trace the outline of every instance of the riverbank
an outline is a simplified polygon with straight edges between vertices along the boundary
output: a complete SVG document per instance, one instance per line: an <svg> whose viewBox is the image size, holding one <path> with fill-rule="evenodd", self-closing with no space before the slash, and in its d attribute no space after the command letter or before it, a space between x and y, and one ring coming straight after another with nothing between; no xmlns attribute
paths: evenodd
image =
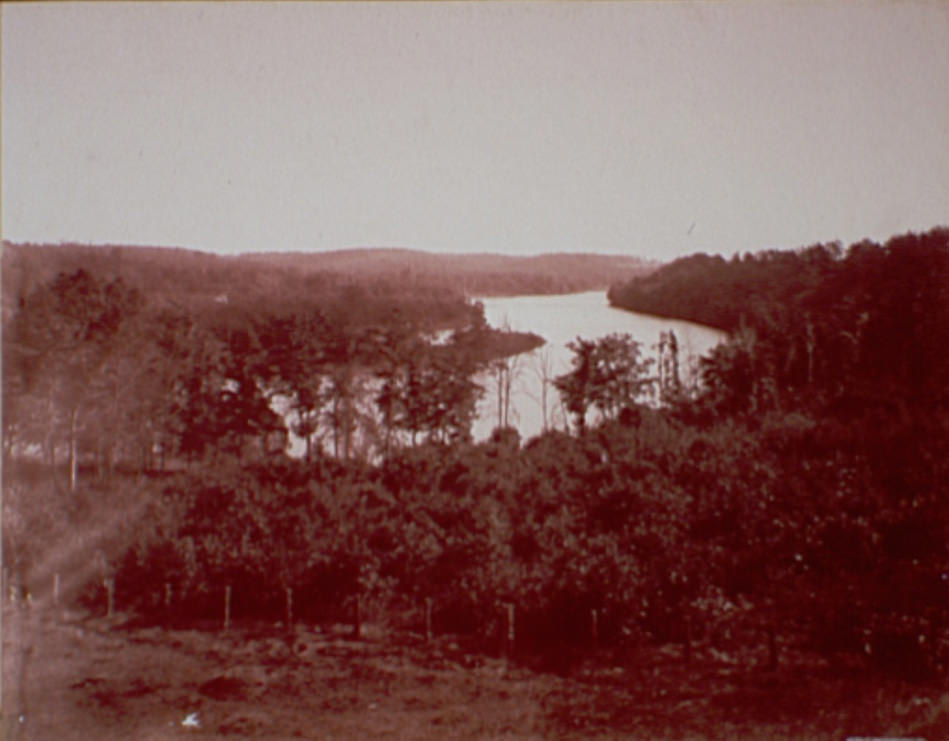
<svg viewBox="0 0 949 741"><path fill-rule="evenodd" d="M483 338L480 346L474 349L478 362L485 363L512 356L533 351L545 344L544 338L533 332L496 329L490 329Z"/></svg>

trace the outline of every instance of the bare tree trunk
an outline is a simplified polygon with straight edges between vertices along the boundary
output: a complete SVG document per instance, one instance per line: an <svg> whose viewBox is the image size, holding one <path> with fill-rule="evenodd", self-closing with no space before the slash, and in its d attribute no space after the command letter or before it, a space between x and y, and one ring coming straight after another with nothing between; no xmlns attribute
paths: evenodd
<svg viewBox="0 0 949 741"><path fill-rule="evenodd" d="M549 428L547 401L548 395L548 383L546 379L542 379L541 384L542 421L542 428L543 432L547 432Z"/></svg>
<svg viewBox="0 0 949 741"><path fill-rule="evenodd" d="M535 357L536 361L536 370L541 383L541 398L543 431L545 432L550 428L550 420L548 404L548 392L552 377L551 361L549 351L545 349L538 352Z"/></svg>
<svg viewBox="0 0 949 741"><path fill-rule="evenodd" d="M512 370L509 365L506 369L504 388L504 426L507 427L510 425L511 389L512 383Z"/></svg>
<svg viewBox="0 0 949 741"><path fill-rule="evenodd" d="M497 378L498 410L498 426L504 428L510 426L511 408L511 396L513 381L517 368L517 362L515 357L496 360Z"/></svg>
<svg viewBox="0 0 949 741"><path fill-rule="evenodd" d="M666 389L665 366L665 351L667 339L666 331L660 332L660 338L658 346L658 385L660 398L664 398Z"/></svg>
<svg viewBox="0 0 949 741"><path fill-rule="evenodd" d="M498 404L497 416L498 418L498 427L504 427L503 418L503 397L502 386L503 382L502 378L503 374L503 367L499 360L497 367L497 382Z"/></svg>

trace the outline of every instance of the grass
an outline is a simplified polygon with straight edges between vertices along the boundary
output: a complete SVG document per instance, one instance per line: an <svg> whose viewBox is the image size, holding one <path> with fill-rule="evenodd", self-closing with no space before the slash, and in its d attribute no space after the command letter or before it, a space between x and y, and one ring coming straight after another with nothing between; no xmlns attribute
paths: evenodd
<svg viewBox="0 0 949 741"><path fill-rule="evenodd" d="M305 739L531 739L535 738L814 739L878 736L949 738L949 685L946 681L916 684L873 675L854 667L834 669L817 661L784 664L775 672L698 648L686 664L678 647L645 645L624 657L620 666L605 656L590 658L557 675L473 651L452 636L427 642L414 634L370 632L365 640L353 641L344 628L320 630L297 624L290 632L280 627L238 624L229 632L138 627L119 616L111 620L38 608L29 609L4 608L3 709L4 738L76 740L207 738Z"/></svg>

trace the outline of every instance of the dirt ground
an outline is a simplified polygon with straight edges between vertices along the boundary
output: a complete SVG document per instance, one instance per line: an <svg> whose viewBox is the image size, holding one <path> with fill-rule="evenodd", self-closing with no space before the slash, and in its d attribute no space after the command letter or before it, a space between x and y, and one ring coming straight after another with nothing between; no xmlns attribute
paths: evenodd
<svg viewBox="0 0 949 741"><path fill-rule="evenodd" d="M133 626L120 616L109 621L77 613L5 606L3 614L3 738L59 740L208 738L303 739L505 739L553 738L814 739L879 736L949 739L949 684L912 684L813 666L784 666L776 672L737 666L725 657L698 652L687 665L677 647L645 648L618 667L602 660L579 665L566 676L531 670L518 663L466 651L450 636L427 643L416 635L375 635L371 629L363 640L351 640L344 631L238 625L225 634L217 630L175 630Z"/></svg>

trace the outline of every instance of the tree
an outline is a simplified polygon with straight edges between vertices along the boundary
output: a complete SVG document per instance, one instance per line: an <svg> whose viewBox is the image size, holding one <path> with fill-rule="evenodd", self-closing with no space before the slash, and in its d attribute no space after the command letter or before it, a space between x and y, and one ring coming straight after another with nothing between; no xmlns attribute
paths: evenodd
<svg viewBox="0 0 949 741"><path fill-rule="evenodd" d="M255 454L269 451L268 438L275 433L283 437L286 431L283 422L270 406L270 401L260 380L260 369L265 352L256 334L241 317L220 317L215 325L204 327L195 323L187 323L170 338L174 353L180 357L174 382L173 411L179 451L195 461L207 456Z"/></svg>
<svg viewBox="0 0 949 741"><path fill-rule="evenodd" d="M653 358L642 358L641 343L636 341L628 334L610 334L597 340L594 353L595 367L595 377L593 402L605 419L616 420L622 410L639 399L653 387L656 380L648 375L650 367L654 364Z"/></svg>
<svg viewBox="0 0 949 741"><path fill-rule="evenodd" d="M774 346L770 343L760 341L757 332L747 327L743 327L731 336L728 341L715 347L709 356L701 360L702 387L699 394L698 407L717 415L730 415L748 412L754 414L772 409L777 400L777 382L775 376Z"/></svg>
<svg viewBox="0 0 949 741"><path fill-rule="evenodd" d="M651 388L655 380L647 374L654 360L641 357L641 345L628 334L611 334L595 340L586 340L579 337L567 346L575 353L572 360L573 370L556 378L553 383L561 395L568 411L575 416L578 433L582 434L586 427L586 415L591 406L596 408L604 419L617 419L622 410L632 404Z"/></svg>
<svg viewBox="0 0 949 741"><path fill-rule="evenodd" d="M444 442L468 442L471 436L470 430L476 411L476 404L484 390L472 380L476 367L467 356L459 352L451 345L435 348L434 357L426 375L432 392L431 404L428 419L429 439Z"/></svg>
<svg viewBox="0 0 949 741"><path fill-rule="evenodd" d="M120 361L127 349L121 340L123 327L135 317L142 307L141 295L119 279L106 283L81 269L71 274L60 273L51 283L39 285L21 304L13 325L14 343L21 360L27 356L31 359L21 370L24 389L35 400L32 411L34 426L43 430L41 440L50 462L54 463L56 447L64 440L68 446L69 488L74 492L78 481L81 435L84 430L98 436L102 431L89 428L90 421L103 411L108 388L115 385L109 381L110 372L125 374L129 366Z"/></svg>
<svg viewBox="0 0 949 741"><path fill-rule="evenodd" d="M497 413L498 417L497 424L498 428L506 428L511 426L511 394L513 385L520 372L520 355L513 355L494 360L490 365L493 377L497 399Z"/></svg>
<svg viewBox="0 0 949 741"><path fill-rule="evenodd" d="M549 395L550 386L553 382L553 362L549 346L545 346L531 354L532 362L532 368L540 383L540 396L537 400L541 407L542 413L542 431L547 432L551 426L551 413Z"/></svg>
<svg viewBox="0 0 949 741"><path fill-rule="evenodd" d="M296 416L292 431L304 439L306 460L311 460L313 453L313 437L319 428L320 414L327 400L325 380L330 359L329 345L330 329L328 321L321 311L274 316L262 324L261 334L265 352L263 362L257 370L264 386L268 388L271 396L284 396L288 401L289 411Z"/></svg>
<svg viewBox="0 0 949 741"><path fill-rule="evenodd" d="M586 427L586 414L593 401L593 389L595 381L595 342L578 338L567 345L574 354L572 360L573 370L554 379L554 385L560 394L567 411L574 415L578 434L582 435Z"/></svg>
<svg viewBox="0 0 949 741"><path fill-rule="evenodd" d="M329 406L324 416L332 432L334 456L348 460L352 456L355 437L361 422L365 416L360 404L363 397L367 373L366 369L371 363L375 348L372 333L340 328L330 333L326 349L327 356L326 373L326 396Z"/></svg>
<svg viewBox="0 0 949 741"><path fill-rule="evenodd" d="M677 397L681 393L682 387L679 369L678 340L673 330L669 330L668 333L664 331L660 333L660 340L658 346L658 380L660 396L664 399Z"/></svg>
<svg viewBox="0 0 949 741"><path fill-rule="evenodd" d="M419 442L419 436L424 435L426 440L444 442L470 439L470 428L476 409L476 402L482 390L472 379L476 367L467 353L450 344L434 346L417 337L402 343L403 354L401 358L391 354L383 367L377 372L382 382L376 401L388 430L394 431L401 430L407 433L413 446Z"/></svg>

